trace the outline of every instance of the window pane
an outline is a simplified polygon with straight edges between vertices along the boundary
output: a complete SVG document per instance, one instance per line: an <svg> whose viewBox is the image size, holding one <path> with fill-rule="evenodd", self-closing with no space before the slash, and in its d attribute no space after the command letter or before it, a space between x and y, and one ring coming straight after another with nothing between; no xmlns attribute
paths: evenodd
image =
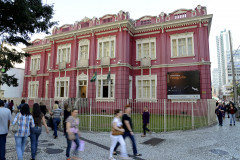
<svg viewBox="0 0 240 160"><path fill-rule="evenodd" d="M98 80L98 90L97 97L99 97L100 99L101 95L101 80Z"/></svg>
<svg viewBox="0 0 240 160"><path fill-rule="evenodd" d="M108 98L108 88L110 87L106 86L103 86L103 98Z"/></svg>
<svg viewBox="0 0 240 160"><path fill-rule="evenodd" d="M186 39L184 38L180 38L182 39L178 39L178 56L186 56Z"/></svg>
<svg viewBox="0 0 240 160"><path fill-rule="evenodd" d="M193 50L192 41L192 37L189 37L188 40L188 55L193 55Z"/></svg>
<svg viewBox="0 0 240 160"><path fill-rule="evenodd" d="M58 58L57 63L61 62L60 61L61 53L61 49L59 49L58 52Z"/></svg>
<svg viewBox="0 0 240 160"><path fill-rule="evenodd" d="M176 39L173 39L172 42L172 53L173 55L171 56L176 57L177 57L177 46Z"/></svg>
<svg viewBox="0 0 240 160"><path fill-rule="evenodd" d="M143 43L143 57L149 57L149 43Z"/></svg>
<svg viewBox="0 0 240 160"><path fill-rule="evenodd" d="M142 94L141 89L142 86L141 85L141 80L138 80L138 89L137 87L138 91L137 90L138 94L138 98L141 98L142 96L141 92Z"/></svg>
<svg viewBox="0 0 240 160"><path fill-rule="evenodd" d="M156 88L155 84L155 80L152 80L152 97L150 98L156 98L155 92L156 90L155 86Z"/></svg>
<svg viewBox="0 0 240 160"><path fill-rule="evenodd" d="M141 44L138 44L138 57L139 59L142 58L141 53Z"/></svg>
<svg viewBox="0 0 240 160"><path fill-rule="evenodd" d="M112 79L111 81L111 88L110 95L112 99L114 96L114 84Z"/></svg>
<svg viewBox="0 0 240 160"><path fill-rule="evenodd" d="M67 62L70 63L70 56L71 58L70 48L67 48Z"/></svg>
<svg viewBox="0 0 240 160"><path fill-rule="evenodd" d="M59 62L66 62L66 48L65 48L63 49L62 50L62 61Z"/></svg>
<svg viewBox="0 0 240 160"><path fill-rule="evenodd" d="M60 91L60 97L64 97L64 87L61 86Z"/></svg>
<svg viewBox="0 0 240 160"><path fill-rule="evenodd" d="M102 56L102 43L99 43L99 58L103 57Z"/></svg>
<svg viewBox="0 0 240 160"><path fill-rule="evenodd" d="M151 42L151 58L156 58L155 52L156 46L155 48L155 43L153 42Z"/></svg>
<svg viewBox="0 0 240 160"><path fill-rule="evenodd" d="M150 98L150 81L148 80L143 80L143 98Z"/></svg>
<svg viewBox="0 0 240 160"><path fill-rule="evenodd" d="M111 56L113 59L115 50L115 45L114 41L111 41Z"/></svg>
<svg viewBox="0 0 240 160"><path fill-rule="evenodd" d="M109 49L109 40L108 42L104 42L104 57L109 57L110 56L109 51L110 47Z"/></svg>

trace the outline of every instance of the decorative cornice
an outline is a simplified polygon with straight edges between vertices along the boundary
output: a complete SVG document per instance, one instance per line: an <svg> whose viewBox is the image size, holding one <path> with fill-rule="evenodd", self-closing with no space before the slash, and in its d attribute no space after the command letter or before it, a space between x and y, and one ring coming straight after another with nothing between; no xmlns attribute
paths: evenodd
<svg viewBox="0 0 240 160"><path fill-rule="evenodd" d="M83 36L77 37L77 39L88 38L86 37L91 37L91 35L87 35Z"/></svg>
<svg viewBox="0 0 240 160"><path fill-rule="evenodd" d="M168 32L175 31L188 29L197 28L197 26L196 25L192 26L184 27L171 29L166 30L166 32Z"/></svg>
<svg viewBox="0 0 240 160"><path fill-rule="evenodd" d="M112 33L118 32L118 30L112 30L110 31L103 32L97 33L94 34L96 35L100 35Z"/></svg>
<svg viewBox="0 0 240 160"><path fill-rule="evenodd" d="M74 39L72 38L68 38L70 39L67 39L56 41L56 43L62 43L60 42L70 41Z"/></svg>
<svg viewBox="0 0 240 160"><path fill-rule="evenodd" d="M49 76L49 73L44 73L46 74L37 74L36 76L28 75L23 76L25 77L36 77Z"/></svg>
<svg viewBox="0 0 240 160"><path fill-rule="evenodd" d="M134 37L142 36L147 35L156 34L160 34L160 31L155 31L157 32L151 32L139 34L134 35Z"/></svg>
<svg viewBox="0 0 240 160"><path fill-rule="evenodd" d="M47 44L34 46L30 46L26 48L23 48L23 51L28 52L37 50L41 50L45 48L51 48L51 43L49 43Z"/></svg>

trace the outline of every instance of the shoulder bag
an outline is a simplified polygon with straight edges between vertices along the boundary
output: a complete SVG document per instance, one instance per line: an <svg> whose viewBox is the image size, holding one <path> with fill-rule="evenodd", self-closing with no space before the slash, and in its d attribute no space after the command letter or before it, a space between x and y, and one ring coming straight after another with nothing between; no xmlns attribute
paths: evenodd
<svg viewBox="0 0 240 160"><path fill-rule="evenodd" d="M120 131L119 131L115 129L112 127L112 135L116 136L117 135L123 135L125 133ZM117 128L122 129L124 128L121 126Z"/></svg>

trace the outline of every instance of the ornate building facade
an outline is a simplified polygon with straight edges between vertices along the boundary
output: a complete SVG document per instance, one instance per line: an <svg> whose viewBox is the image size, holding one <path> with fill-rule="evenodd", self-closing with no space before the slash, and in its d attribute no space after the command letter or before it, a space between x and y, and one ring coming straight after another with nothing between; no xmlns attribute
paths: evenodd
<svg viewBox="0 0 240 160"><path fill-rule="evenodd" d="M207 14L206 7L198 5L195 9L180 9L168 14L162 13L158 16L144 16L136 20L130 19L129 13L121 11L116 14L108 14L99 18L85 18L79 22L76 22L72 25L64 25L59 28L55 27L52 32L52 35L45 37L45 39L33 41L33 45L23 49L32 55L26 58L24 85L22 96L32 98L53 98L57 99L68 98L93 98L99 101L113 101L116 99L128 99L145 100L168 99L168 73L174 72L191 71L199 71L199 77L200 89L198 98L203 99L211 99L211 79L210 66L209 43L208 39L210 31L212 15Z"/></svg>

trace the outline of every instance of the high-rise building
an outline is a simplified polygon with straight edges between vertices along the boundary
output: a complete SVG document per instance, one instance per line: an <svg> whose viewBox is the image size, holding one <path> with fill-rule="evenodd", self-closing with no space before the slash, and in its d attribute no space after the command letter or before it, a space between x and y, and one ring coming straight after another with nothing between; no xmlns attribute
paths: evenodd
<svg viewBox="0 0 240 160"><path fill-rule="evenodd" d="M233 56L235 71L235 75L236 81L239 85L240 83L240 50L236 50L234 51L233 52ZM232 73L232 67L231 58L231 54L229 54L231 53L227 54L227 66L228 70L227 68L228 74L228 83L232 84L233 82L232 83L233 78Z"/></svg>
<svg viewBox="0 0 240 160"><path fill-rule="evenodd" d="M212 83L212 95L214 96L218 96L219 94L219 86L220 88L219 83L219 72L218 68L214 68L212 71L212 77L211 75L212 79L211 77Z"/></svg>
<svg viewBox="0 0 240 160"><path fill-rule="evenodd" d="M216 36L217 51L218 65L219 83L220 86L227 84L228 84L228 71L227 60L227 56L230 52L230 46L229 39L228 30L225 29L224 31L221 31L219 36Z"/></svg>

